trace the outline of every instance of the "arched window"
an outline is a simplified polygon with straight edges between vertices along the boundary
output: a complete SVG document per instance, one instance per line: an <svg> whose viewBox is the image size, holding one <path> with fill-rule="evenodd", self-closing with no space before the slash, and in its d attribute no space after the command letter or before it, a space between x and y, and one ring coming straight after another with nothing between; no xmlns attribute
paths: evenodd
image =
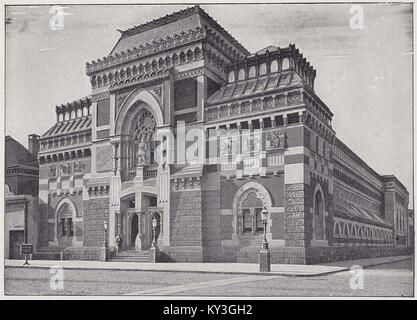
<svg viewBox="0 0 417 320"><path fill-rule="evenodd" d="M245 78L245 71L244 69L240 69L238 74L238 78L239 82L240 80L244 80Z"/></svg>
<svg viewBox="0 0 417 320"><path fill-rule="evenodd" d="M272 206L270 194L265 187L258 183L251 181L244 184L235 194L233 202L233 232L236 237L239 238L243 235L249 236L247 235L264 232L263 231L262 212L265 205L269 212Z"/></svg>
<svg viewBox="0 0 417 320"><path fill-rule="evenodd" d="M276 60L272 60L274 61L271 61L270 67L270 71L271 73L278 72L278 61Z"/></svg>
<svg viewBox="0 0 417 320"><path fill-rule="evenodd" d="M314 240L321 240L325 239L324 213L324 209L323 196L321 191L317 189L314 199L314 215L313 220Z"/></svg>
<svg viewBox="0 0 417 320"><path fill-rule="evenodd" d="M63 113L59 113L58 118L58 122L62 122L64 120L64 116Z"/></svg>
<svg viewBox="0 0 417 320"><path fill-rule="evenodd" d="M266 63L262 63L259 67L259 75L263 75L267 73L267 67Z"/></svg>
<svg viewBox="0 0 417 320"><path fill-rule="evenodd" d="M235 76L234 71L231 71L228 76L228 82L231 83L235 81Z"/></svg>
<svg viewBox="0 0 417 320"><path fill-rule="evenodd" d="M251 190L242 201L241 206L242 210L243 224L243 233L250 233L261 232L263 231L262 216L263 204L262 200L257 197L255 190Z"/></svg>
<svg viewBox="0 0 417 320"><path fill-rule="evenodd" d="M282 61L282 70L290 69L289 68L289 60L288 58L284 58Z"/></svg>
<svg viewBox="0 0 417 320"><path fill-rule="evenodd" d="M345 237L348 237L349 235L349 227L347 223L345 223L344 226L343 231L344 229L343 233Z"/></svg>
<svg viewBox="0 0 417 320"><path fill-rule="evenodd" d="M74 235L73 228L73 217L75 216L74 207L69 200L65 201L64 199L64 201L58 208L57 214L58 222L58 236L61 237L71 237Z"/></svg>
<svg viewBox="0 0 417 320"><path fill-rule="evenodd" d="M335 223L334 232L334 236L338 238L342 235L341 234L340 223L338 222Z"/></svg>
<svg viewBox="0 0 417 320"><path fill-rule="evenodd" d="M255 66L251 66L249 69L248 76L248 78L254 78L256 75L256 71Z"/></svg>
<svg viewBox="0 0 417 320"><path fill-rule="evenodd" d="M154 117L148 109L144 108L137 118L134 135L135 151L135 155L137 155L136 163L144 165L151 164L155 164L155 155L156 143L154 139L154 135L156 131L156 122Z"/></svg>
<svg viewBox="0 0 417 320"><path fill-rule="evenodd" d="M82 117L82 109L77 109L77 117Z"/></svg>

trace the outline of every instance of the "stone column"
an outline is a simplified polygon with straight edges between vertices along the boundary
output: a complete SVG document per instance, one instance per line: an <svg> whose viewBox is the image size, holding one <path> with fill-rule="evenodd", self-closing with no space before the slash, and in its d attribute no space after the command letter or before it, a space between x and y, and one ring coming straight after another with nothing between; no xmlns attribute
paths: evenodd
<svg viewBox="0 0 417 320"><path fill-rule="evenodd" d="M112 166L113 174L116 175L117 171L117 156L118 142L112 142L112 153L113 151L112 160Z"/></svg>
<svg viewBox="0 0 417 320"><path fill-rule="evenodd" d="M122 213L119 209L119 211L116 211L117 219L117 234L122 235L123 233L122 217Z"/></svg>
<svg viewBox="0 0 417 320"><path fill-rule="evenodd" d="M117 149L117 174L120 175L120 171L122 168L122 142L120 142Z"/></svg>
<svg viewBox="0 0 417 320"><path fill-rule="evenodd" d="M138 217L138 232L137 236L135 240L135 246L136 250L142 251L144 243L143 238L144 236L142 230L142 212L140 211L136 211L136 213Z"/></svg>
<svg viewBox="0 0 417 320"><path fill-rule="evenodd" d="M251 233L254 234L256 233L256 213L254 208L250 208L250 212L252 221L252 229Z"/></svg>
<svg viewBox="0 0 417 320"><path fill-rule="evenodd" d="M242 131L242 127L240 121L237 125L238 132L237 135L237 141L236 139L237 144L236 157L235 159L236 163L236 178L238 179L242 179L243 175L243 161L242 154L243 148L242 143L243 145Z"/></svg>

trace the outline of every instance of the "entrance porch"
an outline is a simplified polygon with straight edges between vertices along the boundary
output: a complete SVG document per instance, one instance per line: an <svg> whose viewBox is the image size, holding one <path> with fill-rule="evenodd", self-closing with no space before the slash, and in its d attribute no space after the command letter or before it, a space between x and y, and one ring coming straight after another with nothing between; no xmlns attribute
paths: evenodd
<svg viewBox="0 0 417 320"><path fill-rule="evenodd" d="M122 247L125 250L145 251L150 249L154 236L154 232L152 224L152 220L155 218L157 222L157 225L155 229L155 236L159 241L163 241L162 232L162 222L163 212L162 208L156 207L156 196L148 195L144 195L142 200L143 208L135 208L135 198L133 194L132 196L124 197L121 201L121 207L119 212L116 212L117 227L115 236L119 235L123 238Z"/></svg>

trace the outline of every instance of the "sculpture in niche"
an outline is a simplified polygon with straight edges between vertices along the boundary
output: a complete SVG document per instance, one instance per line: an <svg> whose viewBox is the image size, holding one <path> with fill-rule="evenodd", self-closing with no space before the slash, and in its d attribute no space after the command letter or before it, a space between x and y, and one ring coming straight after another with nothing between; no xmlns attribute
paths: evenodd
<svg viewBox="0 0 417 320"><path fill-rule="evenodd" d="M147 163L147 144L141 139L138 144L137 163L137 165L146 165Z"/></svg>
<svg viewBox="0 0 417 320"><path fill-rule="evenodd" d="M154 117L151 112L146 109L144 109L139 116L136 124L136 128L134 136L134 139L136 147L137 165L146 165L150 164L150 157L152 151L153 153L154 143L153 145L154 134L156 130L156 122Z"/></svg>

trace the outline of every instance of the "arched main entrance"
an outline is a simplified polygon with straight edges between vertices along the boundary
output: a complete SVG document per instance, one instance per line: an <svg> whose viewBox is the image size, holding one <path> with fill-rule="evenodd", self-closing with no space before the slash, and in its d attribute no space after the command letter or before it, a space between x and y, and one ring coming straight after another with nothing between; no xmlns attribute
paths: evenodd
<svg viewBox="0 0 417 320"><path fill-rule="evenodd" d="M117 225L118 233L122 236L124 248L139 251L144 250L148 250L152 243L152 240L154 236L152 222L153 218L157 219L156 234L158 239L162 239L163 212L162 208L157 207L157 197L155 193L147 192L140 192L138 193L130 193L124 196L121 201L121 207L120 211L117 215Z"/></svg>

